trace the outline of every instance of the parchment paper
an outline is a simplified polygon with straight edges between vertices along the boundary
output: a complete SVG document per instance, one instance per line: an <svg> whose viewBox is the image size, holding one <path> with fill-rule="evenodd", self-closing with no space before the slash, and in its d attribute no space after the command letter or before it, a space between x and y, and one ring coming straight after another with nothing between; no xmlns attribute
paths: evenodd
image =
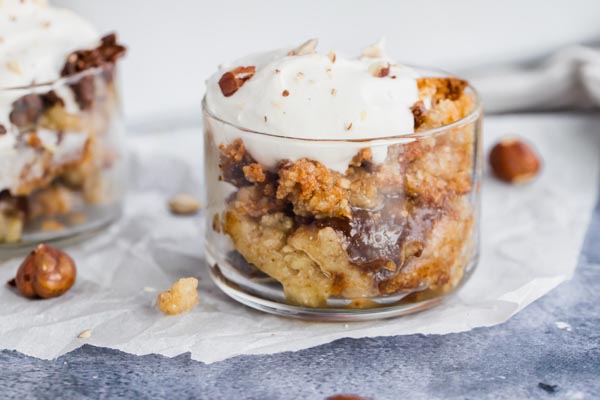
<svg viewBox="0 0 600 400"><path fill-rule="evenodd" d="M128 141L133 153L130 191L122 220L89 241L66 249L77 262L79 275L75 286L61 298L35 301L24 299L7 286L0 286L0 348L17 350L26 354L47 359L57 357L86 343L113 348L136 354L156 353L171 356L190 351L193 359L211 362L242 354L255 354L297 350L342 338L410 334L444 334L502 323L532 302L572 276L597 192L600 148L599 117L591 115L553 115L491 117L486 119L485 134L486 149L499 135L514 132L529 137L544 158L543 174L533 184L515 187L503 184L485 174L483 196L482 255L478 269L462 291L439 307L417 314L390 320L360 323L312 323L281 318L254 311L232 301L218 291L207 276L202 247L203 215L192 217L172 217L166 208L167 198L180 191L202 193L201 128L133 137ZM164 316L154 306L156 295L184 276L200 277L200 306L188 313L177 316ZM0 283L13 277L21 260L20 256L0 264ZM81 339L76 336L87 328L93 331L89 338Z"/></svg>

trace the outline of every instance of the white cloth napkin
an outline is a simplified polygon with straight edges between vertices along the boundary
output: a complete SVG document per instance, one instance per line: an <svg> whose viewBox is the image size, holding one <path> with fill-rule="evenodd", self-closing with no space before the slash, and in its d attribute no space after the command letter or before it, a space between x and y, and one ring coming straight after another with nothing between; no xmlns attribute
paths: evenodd
<svg viewBox="0 0 600 400"><path fill-rule="evenodd" d="M515 66L493 67L471 72L466 71L466 75L482 95L486 112L519 112L537 110L551 110L567 108L571 109L576 108L587 109L600 107L600 47L572 46L559 51L546 59L525 65Z"/></svg>

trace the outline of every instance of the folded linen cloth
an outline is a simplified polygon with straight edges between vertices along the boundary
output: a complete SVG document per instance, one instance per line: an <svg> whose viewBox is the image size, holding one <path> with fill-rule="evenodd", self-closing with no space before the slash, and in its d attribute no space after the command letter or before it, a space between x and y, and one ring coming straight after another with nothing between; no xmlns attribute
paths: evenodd
<svg viewBox="0 0 600 400"><path fill-rule="evenodd" d="M600 46L586 46L576 45L559 50L549 57L535 62L526 64L487 68L471 72L467 71L463 73L481 93L486 112L499 113L529 111L540 111L562 109L591 109L600 107Z"/></svg>

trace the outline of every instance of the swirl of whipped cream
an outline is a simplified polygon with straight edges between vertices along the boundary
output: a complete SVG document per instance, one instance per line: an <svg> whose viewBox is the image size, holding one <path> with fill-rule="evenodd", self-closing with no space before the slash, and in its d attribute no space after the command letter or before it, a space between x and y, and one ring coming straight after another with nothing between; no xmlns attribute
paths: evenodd
<svg viewBox="0 0 600 400"><path fill-rule="evenodd" d="M49 6L45 0L1 0L0 5L0 123L7 132L0 134L0 191L14 187L18 184L20 173L25 166L35 161L36 152L29 148L17 147L18 129L10 123L9 117L13 102L31 91L7 89L28 86L32 84L51 82L59 78L68 55L75 50L96 47L99 43L99 34L91 24L71 11ZM64 86L53 88L64 101L68 111L77 111L78 107L75 103L70 88ZM69 158L80 152L85 142L76 144L64 143L69 149L57 149L57 154L68 153ZM45 136L41 135L43 141Z"/></svg>
<svg viewBox="0 0 600 400"><path fill-rule="evenodd" d="M361 57L351 58L332 52L324 54L313 51L317 41L310 41L294 50L286 49L247 56L220 68L207 82L206 105L207 111L222 120L242 128L283 137L301 139L344 140L372 139L414 133L414 118L410 108L418 99L417 73L408 67L396 64L384 55L381 44L371 46L365 49ZM344 152L345 143L340 144L337 152L325 151L316 143L295 145L267 146L266 140L248 134L243 137L246 146L253 157L270 169L281 159L295 160L305 157L319 161L335 170L344 171L358 149L354 148ZM218 83L226 72L237 67L255 66L255 74L243 83L235 93L226 96ZM382 148L374 154L378 162L383 161L387 148Z"/></svg>

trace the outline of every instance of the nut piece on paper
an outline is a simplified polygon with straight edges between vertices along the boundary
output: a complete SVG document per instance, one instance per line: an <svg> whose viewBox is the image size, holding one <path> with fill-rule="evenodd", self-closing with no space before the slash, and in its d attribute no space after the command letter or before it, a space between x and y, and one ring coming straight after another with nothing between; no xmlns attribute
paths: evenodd
<svg viewBox="0 0 600 400"><path fill-rule="evenodd" d="M531 146L522 140L515 138L506 138L495 145L492 149L489 156L489 162L493 172L496 177L506 182L518 184L528 182L535 178L539 171L541 166L541 162L539 157Z"/></svg>
<svg viewBox="0 0 600 400"><path fill-rule="evenodd" d="M191 215L196 214L199 210L201 206L199 200L193 196L189 194L184 193L180 193L175 196L169 200L169 207L172 213L178 215Z"/></svg>
<svg viewBox="0 0 600 400"><path fill-rule="evenodd" d="M15 279L15 283L18 290L23 296L30 298L50 298L60 296L69 290L73 285L75 281L77 273L75 263L69 255L62 251L49 246L45 244L40 244L26 257L19 268Z"/></svg>
<svg viewBox="0 0 600 400"><path fill-rule="evenodd" d="M174 315L189 311L191 309L199 304L198 294L197 290L198 286L198 279L190 277L188 278L183 278L173 284L171 290L167 290L159 294L157 298L159 310L169 315Z"/></svg>

